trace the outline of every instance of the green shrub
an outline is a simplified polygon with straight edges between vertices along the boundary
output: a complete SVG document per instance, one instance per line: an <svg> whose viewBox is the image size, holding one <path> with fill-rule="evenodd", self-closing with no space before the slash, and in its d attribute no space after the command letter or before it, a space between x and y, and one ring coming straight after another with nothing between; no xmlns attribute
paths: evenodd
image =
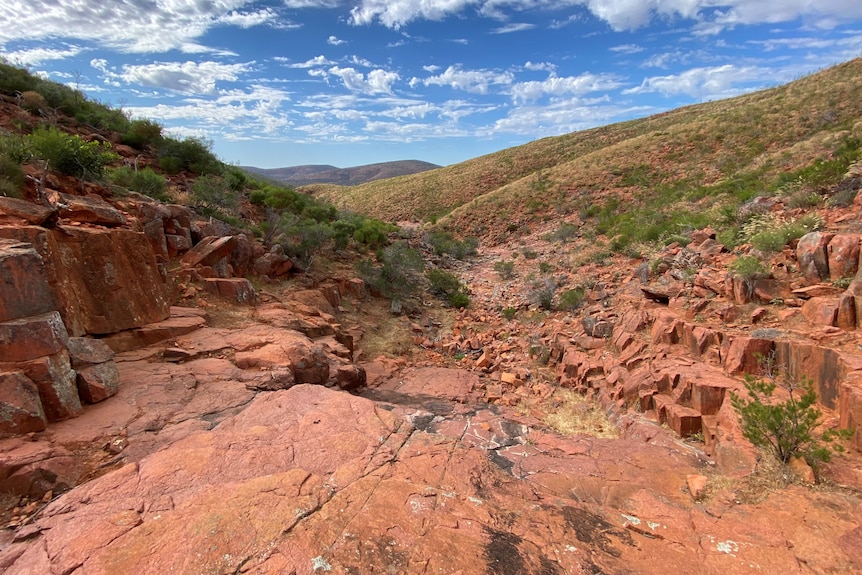
<svg viewBox="0 0 862 575"><path fill-rule="evenodd" d="M578 287L573 289L567 290L561 293L557 307L557 309L564 311L573 311L579 308L583 305L585 298L585 291L583 287Z"/></svg>
<svg viewBox="0 0 862 575"><path fill-rule="evenodd" d="M205 214L217 217L229 215L236 210L239 200L239 195L228 188L220 177L212 175L204 175L195 179L191 189L191 194L196 206Z"/></svg>
<svg viewBox="0 0 862 575"><path fill-rule="evenodd" d="M375 249L385 244L388 240L388 234L397 231L398 227L379 220L368 219L363 221L360 227L353 232L353 239L358 243L364 245L371 249Z"/></svg>
<svg viewBox="0 0 862 575"><path fill-rule="evenodd" d="M467 307L469 304L469 298L466 287L454 274L434 268L426 271L426 276L430 283L429 291L434 295L448 302L452 307L457 308Z"/></svg>
<svg viewBox="0 0 862 575"><path fill-rule="evenodd" d="M517 308L509 306L509 307L503 308L501 312L503 316L506 320L512 320L517 314Z"/></svg>
<svg viewBox="0 0 862 575"><path fill-rule="evenodd" d="M553 268L553 266L548 262L543 261L539 263L539 269L540 273L544 274L548 274Z"/></svg>
<svg viewBox="0 0 862 575"><path fill-rule="evenodd" d="M549 233L542 236L542 239L549 242L553 241L565 243L566 242L577 236L578 228L577 226L568 222L562 222L555 231Z"/></svg>
<svg viewBox="0 0 862 575"><path fill-rule="evenodd" d="M424 267L424 262L420 253L416 250L409 247L406 242L398 241L380 250L377 255L377 265L366 259L357 263L356 268L357 273L369 286L373 290L385 296L395 299L412 295L417 291L421 280L420 275Z"/></svg>
<svg viewBox="0 0 862 575"><path fill-rule="evenodd" d="M784 465L794 456L804 457L810 464L829 461L831 457L831 451L827 446L839 437L848 437L852 431L847 430L833 431L829 430L819 435L815 432L821 421L821 412L817 405L817 397L811 381L805 378L798 382L785 376L782 386L788 397L782 401L773 400L773 394L777 386L776 382L765 379L757 379L748 374L744 383L747 393L747 398L731 391L731 404L739 414L744 436L756 446L765 449ZM843 447L838 443L831 447L836 451L843 451Z"/></svg>
<svg viewBox="0 0 862 575"><path fill-rule="evenodd" d="M49 163L49 168L76 177L82 178L92 177L96 178L102 176L107 165L119 157L111 151L110 143L97 141L89 142L76 135L71 135L52 127L42 127L34 131L29 137L29 141L36 156Z"/></svg>
<svg viewBox="0 0 862 575"><path fill-rule="evenodd" d="M535 251L528 248L524 248L522 251L524 258L530 260L535 259L538 257L538 253Z"/></svg>
<svg viewBox="0 0 862 575"><path fill-rule="evenodd" d="M186 170L201 175L220 175L225 167L211 152L212 143L201 138L190 137L180 140L170 137L163 137L160 142L158 153L160 165L164 170L175 173L181 170Z"/></svg>
<svg viewBox="0 0 862 575"><path fill-rule="evenodd" d="M227 186L229 188L234 191L240 192L244 190L248 182L248 175L241 169L234 166L226 166L223 171L222 175Z"/></svg>
<svg viewBox="0 0 862 575"><path fill-rule="evenodd" d="M444 231L437 230L427 233L425 238L434 250L437 255L449 254L459 260L462 260L477 253L478 241L475 237L468 237L463 240L459 240L453 237L451 233Z"/></svg>
<svg viewBox="0 0 862 575"><path fill-rule="evenodd" d="M121 138L122 143L135 148L139 150L143 150L149 146L156 146L162 141L162 126L156 122L146 119L137 119L131 121L128 128Z"/></svg>
<svg viewBox="0 0 862 575"><path fill-rule="evenodd" d="M151 168L147 167L137 171L128 166L122 166L109 171L108 177L111 182L116 185L132 191L140 193L161 201L169 201L170 197L166 193L167 182L164 177L154 172Z"/></svg>
<svg viewBox="0 0 862 575"><path fill-rule="evenodd" d="M79 123L87 125L98 130L109 130L122 134L128 130L130 123L128 118L122 110L112 108L99 102L86 99L82 93L73 90L65 97L72 97L68 102L58 107L68 114L74 117Z"/></svg>
<svg viewBox="0 0 862 575"><path fill-rule="evenodd" d="M536 304L540 309L551 310L554 308L553 302L556 292L556 285L552 278L544 278L546 279L534 283L530 295L531 301Z"/></svg>
<svg viewBox="0 0 862 575"><path fill-rule="evenodd" d="M769 276L769 271L758 257L746 255L741 255L729 265L728 269L736 276L746 280L755 280L765 278Z"/></svg>
<svg viewBox="0 0 862 575"><path fill-rule="evenodd" d="M494 269L498 274L501 279L506 280L511 279L515 276L514 269L515 265L514 261L498 261L494 263Z"/></svg>
<svg viewBox="0 0 862 575"><path fill-rule="evenodd" d="M255 205L263 206L267 196L266 191L260 189L256 189L251 191L249 195L249 202Z"/></svg>

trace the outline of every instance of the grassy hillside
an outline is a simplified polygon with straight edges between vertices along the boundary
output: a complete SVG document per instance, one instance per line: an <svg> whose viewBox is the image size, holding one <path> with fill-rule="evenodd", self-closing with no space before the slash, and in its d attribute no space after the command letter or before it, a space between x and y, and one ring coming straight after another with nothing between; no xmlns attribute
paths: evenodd
<svg viewBox="0 0 862 575"><path fill-rule="evenodd" d="M857 59L779 87L726 100L685 107L651 117L542 140L437 170L350 187L316 186L311 191L342 207L389 220L437 220L454 231L481 236L487 242L495 243L544 221L555 219L575 220L596 232L616 239L616 249L634 241L653 241L678 229L701 226L726 217L733 207L759 194L813 192L857 156L862 132L862 59Z"/></svg>

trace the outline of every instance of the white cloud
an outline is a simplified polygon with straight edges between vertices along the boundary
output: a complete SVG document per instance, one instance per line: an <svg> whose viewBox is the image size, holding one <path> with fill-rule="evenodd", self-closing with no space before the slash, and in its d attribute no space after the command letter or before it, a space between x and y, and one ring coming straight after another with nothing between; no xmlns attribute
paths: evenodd
<svg viewBox="0 0 862 575"><path fill-rule="evenodd" d="M618 88L622 85L621 81L615 76L608 74L597 75L586 73L579 76L559 77L553 75L544 81L532 81L517 83L512 88L512 97L515 102L534 102L547 95L555 96L580 95L592 92L612 90Z"/></svg>
<svg viewBox="0 0 862 575"><path fill-rule="evenodd" d="M572 98L559 100L548 106L538 106L518 107L511 110L507 116L498 120L484 132L480 131L479 135L494 136L503 133L516 134L531 138L561 135L635 117L643 116L658 111L647 107L612 103L606 98L587 100Z"/></svg>
<svg viewBox="0 0 862 575"><path fill-rule="evenodd" d="M397 73L378 69L372 70L366 75L357 71L353 68L341 68L336 66L329 69L328 73L335 76L340 77L346 88L352 91L367 94L392 94L392 84L401 78Z"/></svg>
<svg viewBox="0 0 862 575"><path fill-rule="evenodd" d="M666 96L673 96L683 94L700 99L715 99L729 97L757 88L763 88L765 84L775 81L775 72L752 66L742 67L730 64L720 66L694 68L675 75L646 77L640 86L623 91L624 94L660 93Z"/></svg>
<svg viewBox="0 0 862 575"><path fill-rule="evenodd" d="M286 64L286 68L297 69L304 69L322 66L329 66L335 64L323 55L319 55L304 62L298 63ZM282 58L275 58L280 61L287 60Z"/></svg>
<svg viewBox="0 0 862 575"><path fill-rule="evenodd" d="M528 30L535 28L535 24L525 23L511 23L496 29L491 33L498 34L504 34L518 32Z"/></svg>
<svg viewBox="0 0 862 575"><path fill-rule="evenodd" d="M636 44L624 44L616 46L610 48L610 51L626 54L633 54L642 52L644 49L643 47Z"/></svg>
<svg viewBox="0 0 862 575"><path fill-rule="evenodd" d="M0 6L0 22L8 23L0 28L0 45L17 40L33 40L49 38L69 38L89 41L124 52L147 52L160 53L175 49L191 53L198 53L208 49L195 42L211 27L219 25L235 25L246 27L274 20L275 14L267 9L246 14L240 11L251 0L221 0L217 2L203 2L192 0L145 0L118 2L35 0L5 0Z"/></svg>
<svg viewBox="0 0 862 575"><path fill-rule="evenodd" d="M348 43L344 40L340 39L334 35L330 35L327 40L327 43L331 45L336 46L342 45Z"/></svg>
<svg viewBox="0 0 862 575"><path fill-rule="evenodd" d="M432 86L446 86L472 93L486 94L492 85L510 85L514 80L513 74L509 72L500 72L489 70L464 70L457 66L450 66L441 74L423 79L413 78L410 82L411 88L417 85Z"/></svg>
<svg viewBox="0 0 862 575"><path fill-rule="evenodd" d="M536 63L529 61L524 64L524 69L531 71L546 71L552 73L556 72L556 65L546 62Z"/></svg>
<svg viewBox="0 0 862 575"><path fill-rule="evenodd" d="M210 95L216 93L216 81L236 82L239 78L240 74L249 70L251 64L224 64L210 61L200 62L170 62L139 65L123 65L118 72L110 68L105 60L98 59L91 61L91 65L102 72L108 81L142 85L147 87L162 88L182 93Z"/></svg>
<svg viewBox="0 0 862 575"><path fill-rule="evenodd" d="M232 11L217 18L219 24L237 26L245 29L264 24L276 22L278 18L277 14L271 8L267 8L254 12L244 12Z"/></svg>
<svg viewBox="0 0 862 575"><path fill-rule="evenodd" d="M70 46L65 49L39 48L20 50L0 53L5 58L10 62L27 66L36 66L46 61L53 60L62 60L73 57L83 52L83 48L76 46Z"/></svg>

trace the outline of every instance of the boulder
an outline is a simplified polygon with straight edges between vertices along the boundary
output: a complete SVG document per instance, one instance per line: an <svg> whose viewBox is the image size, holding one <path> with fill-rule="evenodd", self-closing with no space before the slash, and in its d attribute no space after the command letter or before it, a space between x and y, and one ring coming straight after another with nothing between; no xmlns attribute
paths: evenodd
<svg viewBox="0 0 862 575"><path fill-rule="evenodd" d="M22 371L1 371L0 376L0 437L30 433L44 430L48 424L40 399L37 386Z"/></svg>
<svg viewBox="0 0 862 575"><path fill-rule="evenodd" d="M17 319L45 314L57 309L54 294L49 286L43 260L32 244L10 239L0 239L0 320L4 322ZM15 230L18 228L4 228L8 230ZM0 230L0 238L4 235Z"/></svg>
<svg viewBox="0 0 862 575"><path fill-rule="evenodd" d="M95 195L87 196L80 196L65 194L59 194L60 216L78 222L97 224L109 227L123 226L127 223L126 218L117 210L100 197Z"/></svg>
<svg viewBox="0 0 862 575"><path fill-rule="evenodd" d="M796 250L797 259L799 263L801 273L808 284L814 284L830 278L828 263L827 247L835 234L820 232L810 232L799 239Z"/></svg>
<svg viewBox="0 0 862 575"><path fill-rule="evenodd" d="M69 349L72 368L77 371L77 385L80 398L87 403L96 403L116 394L119 386L119 372L114 359L115 354L105 342L89 338L70 338Z"/></svg>
<svg viewBox="0 0 862 575"><path fill-rule="evenodd" d="M206 266L215 266L221 260L227 257L233 250L237 242L235 236L227 236L219 237L209 236L204 238L180 258L180 262L187 267Z"/></svg>
<svg viewBox="0 0 862 575"><path fill-rule="evenodd" d="M53 355L67 349L69 337L60 315L56 310L45 314L0 323L0 362L14 362L31 360L43 356Z"/></svg>
<svg viewBox="0 0 862 575"><path fill-rule="evenodd" d="M163 320L169 315L170 293L145 233L122 229L67 228L62 231L35 227L19 228L0 228L0 237L9 237L31 243L44 262L47 282L56 305L50 308L58 310L70 335L79 336L86 334L109 334Z"/></svg>
<svg viewBox="0 0 862 575"><path fill-rule="evenodd" d="M76 373L71 367L68 353L65 349L58 353L23 362L0 364L0 370L20 370L25 375L36 385L46 417L50 421L58 421L81 414L82 409L76 383Z"/></svg>
<svg viewBox="0 0 862 575"><path fill-rule="evenodd" d="M759 374L761 370L761 364L762 358L766 358L774 348L774 341L767 339L762 339L743 336L732 337L723 340L721 354L726 372L733 375L744 374Z"/></svg>
<svg viewBox="0 0 862 575"><path fill-rule="evenodd" d="M829 242L827 249L828 259L829 279L836 280L843 278L852 277L857 273L858 269L860 254L860 236L857 234L836 234Z"/></svg>
<svg viewBox="0 0 862 575"><path fill-rule="evenodd" d="M10 223L14 224L21 223L40 226L44 224L55 214L55 210L51 208L33 203L25 200L0 196L0 223L6 224Z"/></svg>
<svg viewBox="0 0 862 575"><path fill-rule="evenodd" d="M815 297L806 301L802 307L802 314L813 324L819 326L835 326L837 322L839 307L839 300L835 298Z"/></svg>
<svg viewBox="0 0 862 575"><path fill-rule="evenodd" d="M287 274L293 267L293 263L291 259L283 253L283 249L280 245L276 244L266 253L256 259L253 264L253 269L256 274L273 278Z"/></svg>
<svg viewBox="0 0 862 575"><path fill-rule="evenodd" d="M207 292L215 294L228 300L240 303L253 305L256 300L256 292L248 279L244 278L206 278L204 281L204 287Z"/></svg>

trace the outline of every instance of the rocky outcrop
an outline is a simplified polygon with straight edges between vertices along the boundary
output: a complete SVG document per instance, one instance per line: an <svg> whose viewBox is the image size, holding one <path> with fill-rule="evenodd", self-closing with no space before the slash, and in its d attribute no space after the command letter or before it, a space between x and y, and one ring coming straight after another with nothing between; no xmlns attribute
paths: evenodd
<svg viewBox="0 0 862 575"><path fill-rule="evenodd" d="M0 569L9 574L85 571L89 573L198 573L202 571L260 573L369 572L513 573L522 574L716 572L852 572L862 568L858 551L859 507L848 494L821 491L814 502L799 488L774 493L757 506L735 504L727 497L704 506L693 503L687 487L699 468L695 458L677 449L631 440L606 441L585 437L561 438L510 412L463 404L470 395L458 395L458 401L433 398L446 388L446 375L427 370L405 374L379 387L389 397L374 401L305 384L256 397L245 409L208 430L195 431L161 449L82 486L52 502L0 552ZM410 387L425 389L420 397L405 392Z"/></svg>

